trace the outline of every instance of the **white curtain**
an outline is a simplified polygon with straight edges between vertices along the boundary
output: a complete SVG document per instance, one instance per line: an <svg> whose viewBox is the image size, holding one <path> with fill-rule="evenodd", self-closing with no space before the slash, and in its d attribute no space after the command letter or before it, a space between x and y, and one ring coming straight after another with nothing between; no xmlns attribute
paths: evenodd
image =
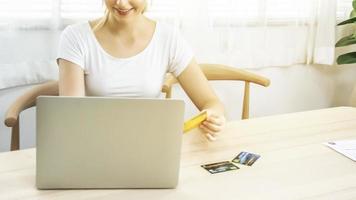
<svg viewBox="0 0 356 200"><path fill-rule="evenodd" d="M335 27L336 17L336 0L209 0L148 0L149 7L145 15L174 24L183 33L194 49L199 62L209 62L222 63L243 68L257 68L273 66L286 66L300 63L313 64L311 63L333 64L334 60ZM91 19L101 16L103 12L102 0L28 0L24 1L0 0L0 30L17 29L41 29L60 30L66 25L78 21ZM345 5L338 13L345 13L345 9L351 6L351 0L337 0Z"/></svg>
<svg viewBox="0 0 356 200"><path fill-rule="evenodd" d="M178 0L151 0L151 6L154 11L156 5L170 2L176 9L171 12L167 20L175 24L183 33L194 49L199 62L222 63L243 68L257 68L273 66L287 66L300 63L307 64L314 63L332 65L334 61L334 51L336 16L336 0L248 0ZM159 18L163 16L148 11L150 16Z"/></svg>
<svg viewBox="0 0 356 200"><path fill-rule="evenodd" d="M336 11L337 5L335 0L319 0L316 5L315 13L316 17L313 21L317 24L311 27L312 32L310 32L312 39L310 40L312 48L309 49L307 63L314 63L330 65L334 65L335 49L334 45L336 41L335 42L336 34L335 36L336 28Z"/></svg>

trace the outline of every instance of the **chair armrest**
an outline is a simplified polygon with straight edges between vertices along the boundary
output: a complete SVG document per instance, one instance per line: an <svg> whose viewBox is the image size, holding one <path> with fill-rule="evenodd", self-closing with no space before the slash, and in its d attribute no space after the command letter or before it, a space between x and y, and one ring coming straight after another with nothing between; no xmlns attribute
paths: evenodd
<svg viewBox="0 0 356 200"><path fill-rule="evenodd" d="M36 98L41 95L45 95L56 96L59 94L58 85L58 81L50 81L35 86L16 99L14 103L13 102L7 110L7 111L5 115L5 120L4 122L7 127L13 127L16 125L18 118L19 114L24 110L28 108L32 107L36 105Z"/></svg>
<svg viewBox="0 0 356 200"><path fill-rule="evenodd" d="M267 87L270 85L270 80L267 78L257 74L240 69L223 65L215 64L199 64L203 72L209 81L210 80L237 80L251 82L262 86ZM175 76L170 73L167 73L162 87L162 92L168 94L170 94L172 86L173 85L179 81L175 78Z"/></svg>
<svg viewBox="0 0 356 200"><path fill-rule="evenodd" d="M262 86L267 87L271 84L269 79L257 74L241 69L224 65L214 64L200 64L201 67L208 80L237 80L251 82Z"/></svg>
<svg viewBox="0 0 356 200"><path fill-rule="evenodd" d="M170 93L171 89L173 84L177 83L178 81L174 76L173 74L169 73L167 73L163 84L162 87L162 92L168 94Z"/></svg>

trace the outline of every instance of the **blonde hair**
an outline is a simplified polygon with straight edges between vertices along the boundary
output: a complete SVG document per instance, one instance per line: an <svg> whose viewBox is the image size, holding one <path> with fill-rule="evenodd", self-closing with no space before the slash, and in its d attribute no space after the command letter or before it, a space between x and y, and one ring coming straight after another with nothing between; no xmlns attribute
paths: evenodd
<svg viewBox="0 0 356 200"><path fill-rule="evenodd" d="M109 15L109 11L106 9L105 8L104 16L100 18L100 19L97 24L95 24L94 28L93 26L93 31L95 31L101 28L105 25L108 20Z"/></svg>

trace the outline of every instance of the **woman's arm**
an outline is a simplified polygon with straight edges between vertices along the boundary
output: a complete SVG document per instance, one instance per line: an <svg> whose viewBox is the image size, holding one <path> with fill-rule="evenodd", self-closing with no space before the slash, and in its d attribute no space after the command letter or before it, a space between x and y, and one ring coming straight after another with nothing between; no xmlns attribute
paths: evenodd
<svg viewBox="0 0 356 200"><path fill-rule="evenodd" d="M225 114L224 107L218 98L209 84L204 74L195 60L193 58L186 68L177 78L180 84L189 97L199 110L206 110L208 114L207 120L202 123L200 127L206 134L207 138L213 141L217 135L223 128L225 124Z"/></svg>
<svg viewBox="0 0 356 200"><path fill-rule="evenodd" d="M59 59L58 61L59 67L59 95L62 96L85 96L84 72L82 68L81 67L69 61L63 59Z"/></svg>

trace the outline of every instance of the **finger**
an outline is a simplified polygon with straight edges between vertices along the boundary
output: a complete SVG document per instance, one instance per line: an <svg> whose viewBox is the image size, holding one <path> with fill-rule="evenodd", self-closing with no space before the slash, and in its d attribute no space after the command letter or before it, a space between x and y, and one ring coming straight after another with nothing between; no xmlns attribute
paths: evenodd
<svg viewBox="0 0 356 200"><path fill-rule="evenodd" d="M215 137L208 133L207 135L206 133L206 137L209 139L207 140L214 141L216 140L216 137Z"/></svg>
<svg viewBox="0 0 356 200"><path fill-rule="evenodd" d="M211 123L207 121L204 121L202 124L209 129L214 132L218 132L221 131L221 126L217 124Z"/></svg>
<svg viewBox="0 0 356 200"><path fill-rule="evenodd" d="M217 137L219 132L217 132L213 131L204 125L201 125L201 128L205 134L209 134L214 137Z"/></svg>
<svg viewBox="0 0 356 200"><path fill-rule="evenodd" d="M207 118L209 119L205 120L209 122L217 125L220 126L223 124L221 119L219 118Z"/></svg>
<svg viewBox="0 0 356 200"><path fill-rule="evenodd" d="M214 113L209 110L207 110L207 119L211 119L212 118L217 119L221 119L221 115L218 115Z"/></svg>
<svg viewBox="0 0 356 200"><path fill-rule="evenodd" d="M215 141L216 139L216 137L211 133L207 133L210 131L202 125L202 130L203 128L205 138L210 141Z"/></svg>
<svg viewBox="0 0 356 200"><path fill-rule="evenodd" d="M209 134L214 135L213 131L208 128L205 126L201 124L199 127L202 129L205 134Z"/></svg>

